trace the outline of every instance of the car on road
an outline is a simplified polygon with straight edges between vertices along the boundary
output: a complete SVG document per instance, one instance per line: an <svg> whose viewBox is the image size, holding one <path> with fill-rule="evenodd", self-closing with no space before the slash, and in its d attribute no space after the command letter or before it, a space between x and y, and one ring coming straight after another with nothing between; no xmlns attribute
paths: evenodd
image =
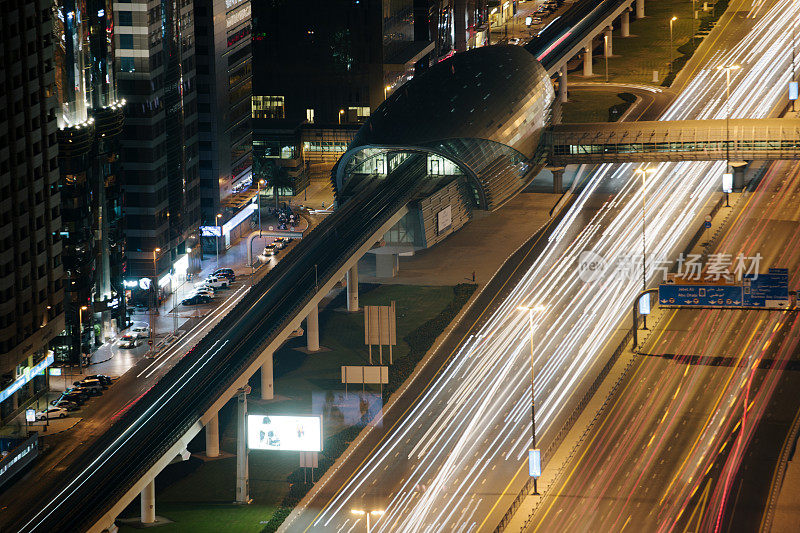
<svg viewBox="0 0 800 533"><path fill-rule="evenodd" d="M271 257L277 255L279 249L275 243L272 243L264 247L263 255L267 257Z"/></svg>
<svg viewBox="0 0 800 533"><path fill-rule="evenodd" d="M138 340L136 336L131 334L126 334L121 337L119 344L120 348L127 349L131 349L136 347L138 343Z"/></svg>
<svg viewBox="0 0 800 533"><path fill-rule="evenodd" d="M519 45L521 41L521 39L519 38L511 38L508 40L508 44L513 45Z"/></svg>
<svg viewBox="0 0 800 533"><path fill-rule="evenodd" d="M141 324L134 324L130 329L129 333L136 336L138 338L148 338L150 333L149 326Z"/></svg>
<svg viewBox="0 0 800 533"><path fill-rule="evenodd" d="M205 281L206 286L212 287L213 289L222 288L227 288L231 282L226 278L221 277L210 275L212 276L207 277Z"/></svg>
<svg viewBox="0 0 800 533"><path fill-rule="evenodd" d="M289 239L282 237L280 237L275 239L273 243L275 244L276 248L280 250L284 249L288 245Z"/></svg>
<svg viewBox="0 0 800 533"><path fill-rule="evenodd" d="M66 408L53 406L54 407L48 407L47 409L36 412L36 420L41 420L57 418L66 418L68 413Z"/></svg>
<svg viewBox="0 0 800 533"><path fill-rule="evenodd" d="M182 305L196 305L210 302L212 300L209 296L198 294L193 294L182 301Z"/></svg>
<svg viewBox="0 0 800 533"><path fill-rule="evenodd" d="M62 397L51 401L50 404L55 407L60 407L65 409L68 411L74 411L80 408L80 405L76 402L69 400L67 400Z"/></svg>
<svg viewBox="0 0 800 533"><path fill-rule="evenodd" d="M235 282L235 275L234 271L230 268L221 268L216 270L211 274L214 276L227 278L231 282Z"/></svg>

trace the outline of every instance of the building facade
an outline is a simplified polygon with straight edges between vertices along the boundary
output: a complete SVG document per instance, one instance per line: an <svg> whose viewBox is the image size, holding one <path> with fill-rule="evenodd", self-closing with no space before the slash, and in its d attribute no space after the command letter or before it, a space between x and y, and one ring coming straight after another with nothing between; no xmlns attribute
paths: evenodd
<svg viewBox="0 0 800 533"><path fill-rule="evenodd" d="M117 98L113 55L114 33L112 2L104 0L90 0L86 2L60 0L52 6L55 74L55 91L58 102L57 115L61 182L63 255L65 278L65 333L55 351L56 361L77 364L80 354L90 353L94 346L127 325L123 281L125 266L125 241L122 220L122 192L119 173L119 140L124 118L122 101Z"/></svg>
<svg viewBox="0 0 800 533"><path fill-rule="evenodd" d="M4 62L0 75L0 417L4 423L46 391L47 368L54 358L50 345L64 328L61 197L59 186L57 124L57 101L54 94L54 51L51 2L43 0L16 0L4 2L0 25L0 54Z"/></svg>
<svg viewBox="0 0 800 533"><path fill-rule="evenodd" d="M252 21L250 0L194 0L199 124L199 170L201 189L201 208L203 224L214 225L216 214L221 213L228 198L249 188L252 183L252 127L250 121L250 102L252 94Z"/></svg>
<svg viewBox="0 0 800 533"><path fill-rule="evenodd" d="M126 100L126 116L121 141L125 203L125 223L127 268L124 281L129 299L147 301L155 287L163 294L170 291L174 282L180 282L191 262L190 257L199 241L200 208L197 103L195 65L194 22L192 0L132 0L115 3L115 65L119 95ZM158 285L152 287L151 279Z"/></svg>

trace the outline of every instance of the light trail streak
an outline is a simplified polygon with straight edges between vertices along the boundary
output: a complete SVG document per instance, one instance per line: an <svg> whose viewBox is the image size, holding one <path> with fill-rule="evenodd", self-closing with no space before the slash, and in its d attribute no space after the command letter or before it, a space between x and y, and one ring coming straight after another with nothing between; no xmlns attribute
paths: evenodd
<svg viewBox="0 0 800 533"><path fill-rule="evenodd" d="M496 490L515 473L530 444L529 425L523 405L530 400L528 319L515 310L518 306L542 305L546 308L535 328L537 431L544 449L569 415L575 399L580 398L604 362L600 358L641 286L641 275L626 279L616 276L585 284L579 277L577 265L581 253L590 250L605 258L641 256L641 188L639 178L632 176L635 165L600 165L551 237L547 247L465 349L442 370L411 411L369 457L313 521L310 530L336 528L364 497L378 498L386 512L374 526L376 532L402 527L404 531L476 530L481 525L460 511L466 498L484 497L470 515L483 518L497 501ZM784 94L788 78L788 23L800 14L798 2L776 1L731 50L715 53L666 112L665 120L725 118L725 75L716 70L716 65L736 63L744 67L732 75L730 102L733 117L764 117ZM646 181L648 276L653 280L658 259L675 257L687 232L693 229L713 193L719 189L724 163L662 163ZM708 429L716 435L725 417L722 413ZM408 461L399 465L394 459L398 451ZM601 208L592 208L594 202L608 196ZM699 463L691 463L695 479ZM706 439L698 448L708 450Z"/></svg>

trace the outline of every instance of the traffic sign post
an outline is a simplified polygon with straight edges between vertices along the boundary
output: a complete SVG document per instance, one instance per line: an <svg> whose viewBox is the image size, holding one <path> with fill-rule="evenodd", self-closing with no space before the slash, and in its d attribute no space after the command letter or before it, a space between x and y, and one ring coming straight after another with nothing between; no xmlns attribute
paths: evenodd
<svg viewBox="0 0 800 533"><path fill-rule="evenodd" d="M790 299L788 283L789 279L788 269L778 268L770 268L767 274L744 274L741 284L708 284L704 285L684 284L673 284L669 283L659 285L659 305L667 307L696 307L785 309L790 307Z"/></svg>

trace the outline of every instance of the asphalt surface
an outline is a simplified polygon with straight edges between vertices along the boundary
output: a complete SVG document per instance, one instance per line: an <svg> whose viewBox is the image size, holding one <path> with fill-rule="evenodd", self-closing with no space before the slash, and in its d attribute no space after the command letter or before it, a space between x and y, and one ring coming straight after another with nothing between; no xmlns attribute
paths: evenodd
<svg viewBox="0 0 800 533"><path fill-rule="evenodd" d="M790 392L800 385L800 374L785 369L788 362L795 359L799 335L796 311L674 310L666 313L647 341L618 398L598 422L555 487L545 497L528 531L620 531L628 527L632 530L745 531L757 531L776 462L799 401ZM714 253L762 255L762 272L768 267L780 267L795 272L800 264L800 215L800 164L783 162L774 165L752 197L741 199L747 204ZM749 390L750 405L744 433L740 432L744 393ZM790 277L790 291L798 288L800 276Z"/></svg>
<svg viewBox="0 0 800 533"><path fill-rule="evenodd" d="M537 413L537 431L541 449L548 446L605 362L607 345L641 287L641 277L622 275L591 284L580 278L580 257L589 250L607 262L641 257L642 178L633 175L632 164L598 167L560 224L548 236L545 248L499 303L496 299L483 309L470 334L450 352L452 356L432 379L415 381L409 394L414 400L402 417L387 412L396 422L350 451L341 468L318 486L284 524L286 531L348 531L364 521L352 509L385 510L373 524L373 531L491 531L527 478L526 454L530 443L530 329L526 315L516 310L519 305L543 306L534 321ZM663 116L673 119L725 117L725 75L715 67L731 60L744 66L731 80L731 108L734 116L768 116L784 91L769 91L771 86L782 86L785 69L775 67L776 57L784 57L787 13L799 7L780 1L761 3L756 19L738 11L752 4L739 0L686 68L697 75L678 84L684 88ZM713 192L718 190L724 163L681 163L658 165L646 179L647 249L651 264L648 278L653 279L656 266L677 255L687 234L696 230ZM769 6L780 8L768 14Z"/></svg>

